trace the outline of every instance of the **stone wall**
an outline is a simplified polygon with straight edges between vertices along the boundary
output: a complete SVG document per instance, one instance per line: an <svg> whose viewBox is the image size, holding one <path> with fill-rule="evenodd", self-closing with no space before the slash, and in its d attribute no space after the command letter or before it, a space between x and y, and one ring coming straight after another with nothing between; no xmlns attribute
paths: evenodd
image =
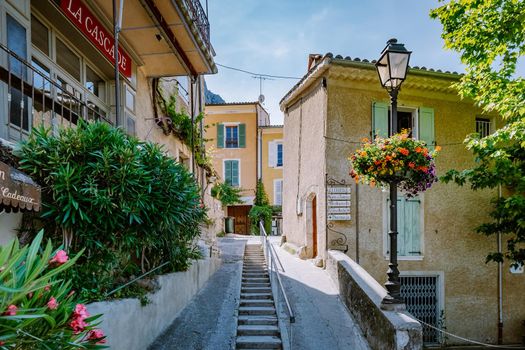
<svg viewBox="0 0 525 350"><path fill-rule="evenodd" d="M187 271L168 274L157 277L160 288L157 292L148 295L150 302L147 306L141 306L139 299L127 299L105 302L99 302L86 305L91 315L103 313L101 326L107 337L107 345L113 350L144 350L173 322L179 313L199 291L220 266L220 259L212 258L193 262Z"/></svg>
<svg viewBox="0 0 525 350"><path fill-rule="evenodd" d="M329 250L327 261L327 271L339 288L340 297L361 329L371 348L379 350L409 350L422 348L422 327L409 313L401 311L387 311L380 308L381 301L386 294L386 290L381 287L378 282L356 263L342 252Z"/></svg>

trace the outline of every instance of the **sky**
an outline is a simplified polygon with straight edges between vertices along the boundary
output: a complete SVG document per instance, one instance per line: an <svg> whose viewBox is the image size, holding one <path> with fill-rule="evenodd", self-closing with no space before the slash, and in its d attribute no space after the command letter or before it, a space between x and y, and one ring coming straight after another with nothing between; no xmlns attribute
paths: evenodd
<svg viewBox="0 0 525 350"><path fill-rule="evenodd" d="M208 0L211 41L216 53L215 63L261 74L300 77L306 75L308 55L312 53L341 55L370 60L378 58L388 39L396 38L412 52L410 65L438 69L462 72L463 68L457 53L444 49L444 43L441 37L442 28L439 21L430 18L429 11L440 5L436 0L249 0ZM208 89L219 95L227 102L257 101L260 92L259 81L250 75L218 66L218 74L206 76ZM298 80L275 79L262 81L262 92L265 97L264 107L269 112L272 124L283 124L283 115L279 108L279 102Z"/></svg>

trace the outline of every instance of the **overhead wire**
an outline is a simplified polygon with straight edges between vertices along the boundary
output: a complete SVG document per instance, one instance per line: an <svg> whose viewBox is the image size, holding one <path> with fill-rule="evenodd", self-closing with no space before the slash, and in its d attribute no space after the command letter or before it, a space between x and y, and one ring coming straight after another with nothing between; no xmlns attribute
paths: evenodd
<svg viewBox="0 0 525 350"><path fill-rule="evenodd" d="M247 74L254 75L260 77L265 77L279 79L299 80L303 78L290 76L274 75L261 73L257 73L238 68L225 65L215 62L216 65L224 68L232 70L241 72Z"/></svg>

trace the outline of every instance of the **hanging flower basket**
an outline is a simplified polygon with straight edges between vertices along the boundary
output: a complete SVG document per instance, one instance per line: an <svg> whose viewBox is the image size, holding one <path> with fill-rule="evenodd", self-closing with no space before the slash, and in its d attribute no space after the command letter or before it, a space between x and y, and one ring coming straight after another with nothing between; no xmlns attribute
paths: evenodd
<svg viewBox="0 0 525 350"><path fill-rule="evenodd" d="M434 151L429 151L424 141L411 139L407 130L388 138L382 138L378 137L373 141L364 138L362 147L349 157L352 167L350 174L357 182L367 183L372 186L378 185L384 187L393 182L397 183L399 189L411 197L430 188L437 179L434 158L440 149L438 145Z"/></svg>

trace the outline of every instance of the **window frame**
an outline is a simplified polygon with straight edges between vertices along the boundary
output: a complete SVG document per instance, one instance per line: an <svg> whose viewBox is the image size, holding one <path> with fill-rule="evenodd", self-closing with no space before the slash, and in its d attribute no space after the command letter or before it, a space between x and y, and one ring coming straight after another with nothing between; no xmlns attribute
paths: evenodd
<svg viewBox="0 0 525 350"><path fill-rule="evenodd" d="M281 141L277 141L275 145L276 157L276 168L282 168L284 163L284 149L283 142ZM281 164L279 164L279 145L281 148Z"/></svg>
<svg viewBox="0 0 525 350"><path fill-rule="evenodd" d="M222 164L222 170L223 180L225 184L226 182L226 162L229 161L237 161L238 165L238 184L236 185L231 185L232 187L241 188L242 181L241 176L242 171L241 170L241 159L237 158L233 159L223 159Z"/></svg>
<svg viewBox="0 0 525 350"><path fill-rule="evenodd" d="M424 194L420 194L416 197L420 200L420 208L419 219L420 225L419 229L420 233L420 255L400 255L398 252L398 260L413 261L420 261L424 260L425 252L425 238L424 234L425 230L424 213ZM383 255L385 260L389 260L390 256L389 247L389 237L388 233L389 229L389 210L390 212L389 203L389 195L388 191L384 190L383 192L382 201L383 223L382 227L383 233ZM398 192L398 198L406 198L403 194Z"/></svg>
<svg viewBox="0 0 525 350"><path fill-rule="evenodd" d="M224 124L224 148L233 149L241 148L239 146L239 124ZM237 130L236 131L236 137L235 141L236 141L235 147L228 146L228 129L231 129L229 128Z"/></svg>

